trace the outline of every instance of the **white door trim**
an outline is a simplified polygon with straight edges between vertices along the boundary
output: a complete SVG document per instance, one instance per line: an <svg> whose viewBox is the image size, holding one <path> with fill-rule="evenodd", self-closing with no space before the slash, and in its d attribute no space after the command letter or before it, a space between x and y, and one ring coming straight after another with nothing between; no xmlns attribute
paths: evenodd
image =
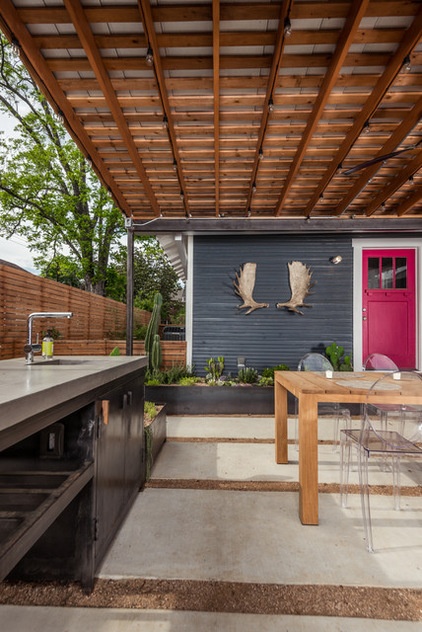
<svg viewBox="0 0 422 632"><path fill-rule="evenodd" d="M421 294L419 286L419 280L422 279L422 239L397 239L391 238L381 239L352 239L353 255L353 364L355 370L361 370L363 362L362 353L362 251L365 249L401 249L405 248L410 249L415 249L415 255L416 315L416 367L420 370L421 366L422 350L421 346L422 340L421 313L422 315L421 302Z"/></svg>

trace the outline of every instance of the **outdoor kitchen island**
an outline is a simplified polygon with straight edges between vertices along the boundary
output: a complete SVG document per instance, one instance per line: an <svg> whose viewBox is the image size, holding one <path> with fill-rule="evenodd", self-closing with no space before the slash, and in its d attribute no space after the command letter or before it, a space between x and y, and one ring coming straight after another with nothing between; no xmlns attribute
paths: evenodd
<svg viewBox="0 0 422 632"><path fill-rule="evenodd" d="M9 575L14 578L37 581L52 579L80 581L85 590L92 590L96 570L99 566L116 532L145 480L143 433L144 376L147 361L146 357L67 356L48 361L38 360L26 366L24 358L0 361L0 581Z"/></svg>

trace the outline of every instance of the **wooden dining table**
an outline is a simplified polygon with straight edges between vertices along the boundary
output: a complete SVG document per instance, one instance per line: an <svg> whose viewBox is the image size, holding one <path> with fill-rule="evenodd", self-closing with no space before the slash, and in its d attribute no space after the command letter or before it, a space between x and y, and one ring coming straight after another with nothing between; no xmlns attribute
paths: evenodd
<svg viewBox="0 0 422 632"><path fill-rule="evenodd" d="M399 404L413 404L422 405L422 389L415 386L413 381L400 380L390 389L370 389L373 385L384 373L376 371L333 373L332 377L327 377L325 372L299 371L276 371L274 379L275 401L275 442L276 464L288 464L288 391L298 399L299 473L299 517L303 525L319 525L318 496L318 404L324 402L350 404L354 403Z"/></svg>

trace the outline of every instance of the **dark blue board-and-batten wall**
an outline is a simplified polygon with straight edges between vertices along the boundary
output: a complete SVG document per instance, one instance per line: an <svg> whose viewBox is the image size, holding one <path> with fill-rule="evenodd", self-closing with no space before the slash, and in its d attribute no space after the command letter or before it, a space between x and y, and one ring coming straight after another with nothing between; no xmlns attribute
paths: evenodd
<svg viewBox="0 0 422 632"><path fill-rule="evenodd" d="M344 346L347 353L352 351L353 282L352 236L334 235L294 235L194 236L192 362L198 375L203 374L207 358L224 355L227 372L237 373L237 357L246 357L246 365L258 369L283 363L296 370L300 357L311 351L323 351L327 345L334 341ZM306 301L312 307L301 309L303 316L275 307L276 302L286 302L290 297L288 262L298 260L310 267L314 285ZM246 262L257 263L256 281L253 295L254 301L269 303L269 308L259 309L248 315L237 307L243 302L234 294L233 283L236 271ZM338 265L332 265L330 257L341 254L343 261Z"/></svg>

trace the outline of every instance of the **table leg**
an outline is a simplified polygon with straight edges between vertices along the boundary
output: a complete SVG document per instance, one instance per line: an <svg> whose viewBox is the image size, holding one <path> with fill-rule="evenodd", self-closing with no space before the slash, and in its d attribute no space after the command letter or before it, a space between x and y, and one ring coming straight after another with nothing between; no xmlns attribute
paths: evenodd
<svg viewBox="0 0 422 632"><path fill-rule="evenodd" d="M313 525L318 525L318 403L315 396L311 396L301 395L298 404L299 417L298 421L299 425L299 514L302 524Z"/></svg>
<svg viewBox="0 0 422 632"><path fill-rule="evenodd" d="M275 451L276 463L282 464L288 462L288 401L287 390L279 383L275 381L274 389L275 403Z"/></svg>

